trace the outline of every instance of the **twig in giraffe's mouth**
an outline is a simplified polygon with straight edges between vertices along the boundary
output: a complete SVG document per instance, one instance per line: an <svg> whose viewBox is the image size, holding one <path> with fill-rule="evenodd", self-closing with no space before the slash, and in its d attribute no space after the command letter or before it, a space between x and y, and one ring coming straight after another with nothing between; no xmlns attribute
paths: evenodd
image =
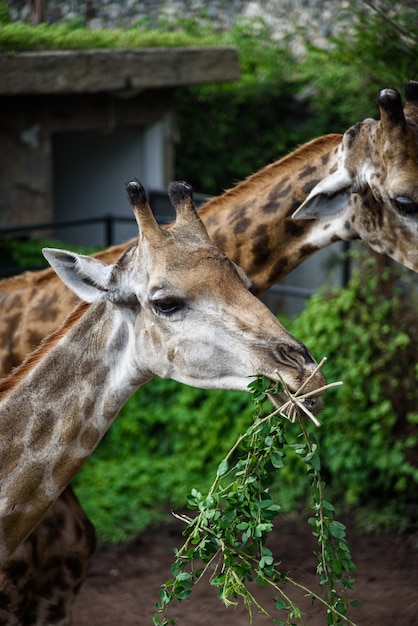
<svg viewBox="0 0 418 626"><path fill-rule="evenodd" d="M317 397L329 388L342 385L342 381L330 383L323 386L312 391L304 393L304 390L310 381L326 361L325 356L309 377L296 392L292 393L283 380L280 374L276 369L275 373L284 388L277 394L266 393L268 397L276 409L271 415L280 414L291 422L295 422L297 415L301 413L307 416L317 426L321 425L315 415L322 407L322 398Z"/></svg>

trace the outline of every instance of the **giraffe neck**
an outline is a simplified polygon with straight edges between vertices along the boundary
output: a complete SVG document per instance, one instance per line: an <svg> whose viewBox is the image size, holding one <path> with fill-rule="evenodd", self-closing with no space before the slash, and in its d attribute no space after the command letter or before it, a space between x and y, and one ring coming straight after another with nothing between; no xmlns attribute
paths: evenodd
<svg viewBox="0 0 418 626"><path fill-rule="evenodd" d="M89 308L83 303L63 326L39 348L31 358L0 386L0 432L11 433L0 447L0 564L10 555L36 525L98 444L127 398L140 386L152 377L144 374L143 381L133 387L128 381L129 360L126 355L128 325L122 319L118 320L118 310L110 318L105 309L111 305L106 301L101 301Z"/></svg>
<svg viewBox="0 0 418 626"><path fill-rule="evenodd" d="M222 195L211 199L202 206L199 213L207 228L213 242L246 271L252 282L254 293L261 293L318 250L342 239L347 240L356 238L357 234L341 220L292 220L292 215L317 183L337 168L342 142L342 135L334 134L315 139L284 158L262 169Z"/></svg>

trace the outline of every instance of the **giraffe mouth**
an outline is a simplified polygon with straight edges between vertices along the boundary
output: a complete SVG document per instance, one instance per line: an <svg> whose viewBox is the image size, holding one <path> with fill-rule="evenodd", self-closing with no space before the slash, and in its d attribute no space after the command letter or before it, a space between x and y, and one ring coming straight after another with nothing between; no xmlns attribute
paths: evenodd
<svg viewBox="0 0 418 626"><path fill-rule="evenodd" d="M311 376L295 391L291 391L280 376L281 384L278 384L275 390L272 388L265 393L275 408L275 413L279 414L294 423L297 419L309 418L316 426L320 426L320 423L316 416L319 414L323 407L323 393L329 386L324 379L325 385L318 388L312 389L309 383L322 366L326 359L323 359L311 374Z"/></svg>
<svg viewBox="0 0 418 626"><path fill-rule="evenodd" d="M318 373L326 361L324 356L312 371L307 379L295 390L291 390L277 369L274 373L274 379L270 378L271 386L263 391L275 408L272 415L280 415L293 423L298 419L308 418L317 426L321 425L316 416L320 413L324 405L323 399L323 395L328 388L341 385L342 381L327 383L322 372L318 378ZM313 382L315 385L313 389Z"/></svg>
<svg viewBox="0 0 418 626"><path fill-rule="evenodd" d="M323 401L322 397L311 395L297 397L299 396L286 390L273 394L267 393L268 398L275 408L275 412L286 418L293 423L298 417L311 419L317 427L321 425L316 416L319 414L323 407Z"/></svg>

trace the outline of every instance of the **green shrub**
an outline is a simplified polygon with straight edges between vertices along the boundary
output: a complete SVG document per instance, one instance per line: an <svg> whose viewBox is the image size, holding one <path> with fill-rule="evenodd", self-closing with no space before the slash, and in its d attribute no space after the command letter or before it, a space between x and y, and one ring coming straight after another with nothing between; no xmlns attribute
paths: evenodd
<svg viewBox="0 0 418 626"><path fill-rule="evenodd" d="M366 117L378 117L377 93L381 88L388 87L398 89L402 94L404 83L418 77L418 60L416 55L418 19L418 14L414 6L400 3L396 0L382 0L373 4L374 8L368 7L369 3L353 0L340 15L349 25L338 36L330 39L330 47L325 51L310 45L308 55L298 69L299 79L307 81L312 91L310 100L313 122L320 128L329 128L333 125L338 132Z"/></svg>
<svg viewBox="0 0 418 626"><path fill-rule="evenodd" d="M0 29L0 53L12 54L18 52L30 50L34 51L39 50L125 48L168 46L215 45L218 38L207 34L198 41L196 37L183 31L165 32L158 30L147 30L137 27L128 30L118 29L86 29L78 19L65 24L42 24L35 26L19 22L6 24Z"/></svg>
<svg viewBox="0 0 418 626"><path fill-rule="evenodd" d="M375 505L381 509L402 511L414 503L418 479L418 436L416 432L418 397L417 381L418 327L416 319L418 300L410 285L395 277L393 269L379 276L372 258L353 278L348 289L312 296L305 311L289 324L290 331L302 341L306 342L314 353L329 357L323 371L329 380L343 380L344 386L327 392L326 405L321 415L322 427L318 433L322 454L322 463L332 489L342 504L361 506Z"/></svg>
<svg viewBox="0 0 418 626"><path fill-rule="evenodd" d="M0 258L2 265L11 268L15 268L17 272L19 268L39 268L47 267L48 264L42 253L42 247L51 247L62 248L85 254L92 254L101 249L99 246L87 248L68 244L56 239L43 238L34 235L30 235L26 237L16 238L7 237L0 240Z"/></svg>
<svg viewBox="0 0 418 626"><path fill-rule="evenodd" d="M292 70L295 66L295 61L287 48L272 39L266 26L261 21L237 22L231 31L224 35L224 42L237 46L240 56L241 80L237 83L193 87L177 91L176 102L180 141L176 156L176 177L189 180L196 189L211 194L216 194L295 148L298 143L306 139L301 121L307 114L306 104L298 102L294 97L300 88Z"/></svg>
<svg viewBox="0 0 418 626"><path fill-rule="evenodd" d="M10 23L11 19L10 14L10 10L7 4L7 3L2 0L0 0L0 24L3 25Z"/></svg>

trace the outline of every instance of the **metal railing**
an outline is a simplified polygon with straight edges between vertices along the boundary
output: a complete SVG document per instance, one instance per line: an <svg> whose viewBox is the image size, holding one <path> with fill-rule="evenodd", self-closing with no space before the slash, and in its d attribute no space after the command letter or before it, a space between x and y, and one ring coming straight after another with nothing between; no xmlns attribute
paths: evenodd
<svg viewBox="0 0 418 626"><path fill-rule="evenodd" d="M104 247L109 247L115 244L115 226L119 223L130 223L135 224L134 218L108 214L100 217L75 219L59 220L47 222L42 222L29 225L4 228L0 228L0 240L7 238L16 238L29 235L39 231L52 231L56 238L56 232L60 230L74 227L103 224L103 233ZM305 299L310 297L316 290L298 286L284 285L276 284L270 288L270 292L286 296L301 298ZM15 265L12 267L0 267L0 278L4 278L27 271L35 271L41 269L46 266L21 266ZM344 288L347 284L351 275L350 261L347 254L344 254L341 270L341 283ZM156 215L156 219L159 224L165 224L173 220L168 216ZM347 242L343 242L343 251L347 253L350 244Z"/></svg>
<svg viewBox="0 0 418 626"><path fill-rule="evenodd" d="M115 243L115 226L119 223L129 223L136 224L133 217L114 216L109 214L100 217L62 220L35 223L30 225L0 228L0 246L2 239L5 239L25 237L41 231L52 232L55 239L57 237L57 231L74 227L78 227L103 224L103 235L104 247L109 247ZM3 278L26 271L31 270L31 271L40 269L45 266L25 266L15 265L12 267L0 267L0 277ZM165 218L161 218L160 224L165 222Z"/></svg>

